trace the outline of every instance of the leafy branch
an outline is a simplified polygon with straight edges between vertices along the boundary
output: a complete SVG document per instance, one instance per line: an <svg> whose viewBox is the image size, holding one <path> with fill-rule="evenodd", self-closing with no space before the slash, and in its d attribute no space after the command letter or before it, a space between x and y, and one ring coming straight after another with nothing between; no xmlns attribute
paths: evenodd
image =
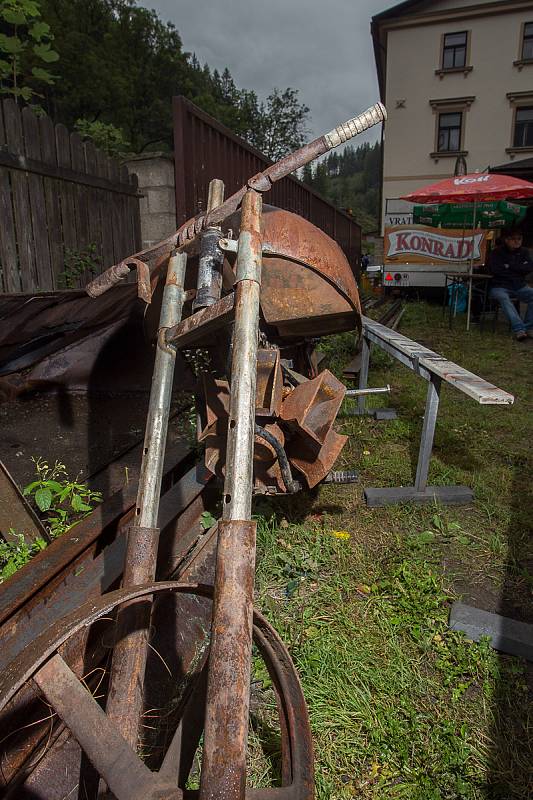
<svg viewBox="0 0 533 800"><path fill-rule="evenodd" d="M59 55L52 47L53 35L48 24L42 20L39 3L34 0L0 0L0 94L7 94L27 102L43 96L34 87L43 84L53 84L55 76L43 66L58 61Z"/></svg>

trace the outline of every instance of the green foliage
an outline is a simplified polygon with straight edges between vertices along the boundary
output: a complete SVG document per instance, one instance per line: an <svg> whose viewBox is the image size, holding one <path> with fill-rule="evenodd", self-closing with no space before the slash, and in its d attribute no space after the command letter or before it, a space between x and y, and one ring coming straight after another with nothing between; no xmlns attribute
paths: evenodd
<svg viewBox="0 0 533 800"><path fill-rule="evenodd" d="M302 179L337 207L344 210L355 218L366 233L378 227L379 211L379 190L381 178L381 146L378 142L373 145L366 143L357 147L348 144L341 153L333 152L317 164L314 173L310 168L303 172Z"/></svg>
<svg viewBox="0 0 533 800"><path fill-rule="evenodd" d="M65 249L64 264L64 269L58 276L59 284L60 288L67 289L77 288L81 277L93 276L99 272L101 267L101 259L97 252L96 243L90 243L87 248L83 250Z"/></svg>
<svg viewBox="0 0 533 800"><path fill-rule="evenodd" d="M0 541L0 583L7 579L23 566L30 561L32 557L45 548L47 544L43 538L37 538L33 543L29 544L25 541L23 534L17 534L12 530L9 531L14 540L4 541Z"/></svg>
<svg viewBox="0 0 533 800"><path fill-rule="evenodd" d="M12 95L18 101L35 102L36 98L42 98L40 91L43 83L46 87L53 84L55 76L41 64L50 64L58 60L59 54L51 47L54 37L48 24L41 19L40 3L33 0L0 0L0 94Z"/></svg>
<svg viewBox="0 0 533 800"><path fill-rule="evenodd" d="M124 157L129 150L130 144L126 139L122 131L114 125L110 123L105 123L97 120L92 122L86 119L80 119L76 120L75 129L83 138L92 140L96 147L113 157Z"/></svg>
<svg viewBox="0 0 533 800"><path fill-rule="evenodd" d="M96 123L113 126L136 153L146 149L172 149L173 141L171 100L174 95L184 95L209 114L255 145L266 148L267 155L288 151L301 140L307 109L298 103L296 89L274 90L264 105L260 103L254 91L237 88L227 68L222 74L199 63L198 58L183 50L180 34L171 23L164 23L155 12L129 0L42 0L43 14L55 36L56 45L61 57L57 68L59 79L46 93L48 110L53 118L73 128L77 120L84 120L84 126ZM94 128L87 133L93 138Z"/></svg>
<svg viewBox="0 0 533 800"><path fill-rule="evenodd" d="M289 88L282 92L276 88L268 97L265 104L261 104L256 114L258 123L248 133L246 139L275 162L288 153L301 147L305 142L307 133L306 120L310 109L298 101L298 90Z"/></svg>
<svg viewBox="0 0 533 800"><path fill-rule="evenodd" d="M23 491L24 495L33 499L40 513L45 516L48 532L51 539L58 537L76 524L91 512L95 503L101 502L102 498L101 493L92 491L77 479L73 481L69 480L64 463L56 461L52 467L44 458L31 458L35 466L36 479L27 485ZM28 544L23 535L11 530L10 533L13 538L8 541L0 541L0 584L30 561L35 555L47 546L47 542L40 537Z"/></svg>
<svg viewBox="0 0 533 800"><path fill-rule="evenodd" d="M201 514L200 521L201 525L204 530L208 530L214 525L215 525L217 521L210 511L205 511Z"/></svg>
<svg viewBox="0 0 533 800"><path fill-rule="evenodd" d="M93 510L94 503L102 502L102 494L90 490L88 486L77 479L70 481L64 464L57 460L52 467L44 458L31 458L35 465L36 479L24 488L23 495L32 497L40 512L46 515L46 521L51 538L55 538L69 529Z"/></svg>

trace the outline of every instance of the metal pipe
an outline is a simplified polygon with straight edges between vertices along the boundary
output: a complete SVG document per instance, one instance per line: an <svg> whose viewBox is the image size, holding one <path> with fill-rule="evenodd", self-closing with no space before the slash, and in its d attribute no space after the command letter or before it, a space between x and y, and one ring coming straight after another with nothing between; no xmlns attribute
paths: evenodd
<svg viewBox="0 0 533 800"><path fill-rule="evenodd" d="M359 385L358 387L360 391L367 388L370 356L370 344L366 337L363 337L362 343L361 360L361 365L359 375ZM358 413L362 415L365 413L365 395L360 395L358 402Z"/></svg>
<svg viewBox="0 0 533 800"><path fill-rule="evenodd" d="M441 378L433 375L428 383L428 387L425 411L415 480L415 492L422 492L426 491L432 449L439 405L440 396Z"/></svg>
<svg viewBox="0 0 533 800"><path fill-rule="evenodd" d="M385 387L367 388L347 389L345 397L356 397L365 396L373 394L390 393L391 389L390 384Z"/></svg>
<svg viewBox="0 0 533 800"><path fill-rule="evenodd" d="M251 655L251 636L255 558L255 523L250 522L253 478L253 459L260 287L262 258L262 242L260 232L262 200L259 194L249 189L243 199L237 261L237 282L235 294L235 320L232 355L230 407L224 490L223 519L220 523L215 580L211 645L209 664L203 756L199 800L245 800L246 784L246 763Z"/></svg>
<svg viewBox="0 0 533 800"><path fill-rule="evenodd" d="M262 200L257 192L249 190L243 199L241 223L236 266L235 317L232 352L231 378L231 393L223 509L223 519L250 519L253 476L252 468L254 435L260 288L261 280L262 254L260 227Z"/></svg>
<svg viewBox="0 0 533 800"><path fill-rule="evenodd" d="M165 342L166 330L180 321L183 309L185 272L187 257L183 254L174 254L169 261L160 315L160 324L149 404L134 521L129 530L123 580L124 588L152 582L155 576L159 535L157 524L162 475L176 355L175 348ZM137 746L139 722L143 706L143 687L151 606L150 598L144 598L121 607L117 616L116 643L114 648L109 692L106 710L109 717L114 720L125 739L135 750Z"/></svg>
<svg viewBox="0 0 533 800"><path fill-rule="evenodd" d="M209 665L203 752L199 798L203 800L245 800L246 778L246 756L249 719L249 704L255 558L256 523L251 521L221 520L218 526L218 540Z"/></svg>
<svg viewBox="0 0 533 800"><path fill-rule="evenodd" d="M223 237L219 226L214 225L207 228L202 235L200 250L196 295L193 305L193 311L212 305L220 299L222 288L222 267L224 259L224 253L218 246L219 240ZM224 183L219 179L213 179L209 185L209 190L207 208L207 214L223 203L224 197Z"/></svg>

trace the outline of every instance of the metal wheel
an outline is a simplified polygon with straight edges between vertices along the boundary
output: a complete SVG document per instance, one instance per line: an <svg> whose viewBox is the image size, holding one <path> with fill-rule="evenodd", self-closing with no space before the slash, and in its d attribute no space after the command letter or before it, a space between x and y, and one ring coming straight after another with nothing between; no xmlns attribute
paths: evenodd
<svg viewBox="0 0 533 800"><path fill-rule="evenodd" d="M107 616L123 603L148 596L179 595L208 598L212 597L212 587L203 585L188 585L168 581L130 589L121 589L87 603L40 635L0 676L0 713L27 681L32 681L75 738L85 754L117 800L175 800L198 797L197 791L184 788L201 733L205 684L201 677L190 689L178 725L157 771L151 771L125 740L85 685L71 669L58 651L75 635ZM276 695L281 733L282 767L281 787L264 789L246 789L246 796L258 800L273 800L284 798L295 800L310 800L313 796L313 764L311 736L305 702L296 672L286 648L272 626L259 613L254 612L253 639L270 675ZM201 727L190 724L194 716Z"/></svg>

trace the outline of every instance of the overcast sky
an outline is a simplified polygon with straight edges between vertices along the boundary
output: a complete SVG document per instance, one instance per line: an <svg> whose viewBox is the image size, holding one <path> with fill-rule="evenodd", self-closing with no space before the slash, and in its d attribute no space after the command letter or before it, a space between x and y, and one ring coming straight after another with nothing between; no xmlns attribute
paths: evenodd
<svg viewBox="0 0 533 800"><path fill-rule="evenodd" d="M239 88L254 89L262 100L276 87L283 89L289 86L300 90L300 100L310 108L309 121L310 139L325 133L333 127L367 108L379 99L370 31L370 20L373 15L395 4L393 0L281 0L139 0L139 4L155 9L163 20L173 22L181 35L184 50L195 53L201 63L207 62L211 68L221 71L227 66ZM373 142L380 134L376 127L367 138Z"/></svg>

